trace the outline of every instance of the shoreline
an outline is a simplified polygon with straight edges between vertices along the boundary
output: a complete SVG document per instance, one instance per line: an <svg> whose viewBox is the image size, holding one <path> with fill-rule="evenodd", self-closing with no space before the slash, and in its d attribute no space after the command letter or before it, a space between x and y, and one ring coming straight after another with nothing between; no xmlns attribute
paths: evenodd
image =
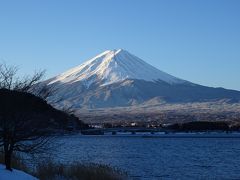
<svg viewBox="0 0 240 180"><path fill-rule="evenodd" d="M233 138L240 139L240 132L233 132L229 133L223 132L198 132L194 133L194 132L189 133L181 132L165 133L167 134L161 133L157 133L153 134L149 133L138 133L134 134L128 133L121 133L123 132L112 135L111 133L107 133L99 135L94 134L92 135L84 135L80 133L79 134L75 134L59 136L60 137L69 137L74 138L72 137L80 138L78 137L85 138L85 137L88 138L94 137L95 139L96 137L103 138Z"/></svg>

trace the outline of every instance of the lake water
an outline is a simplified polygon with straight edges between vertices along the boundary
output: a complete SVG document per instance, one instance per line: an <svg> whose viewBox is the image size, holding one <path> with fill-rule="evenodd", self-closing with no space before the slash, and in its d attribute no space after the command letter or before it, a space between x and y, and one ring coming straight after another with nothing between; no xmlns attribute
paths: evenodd
<svg viewBox="0 0 240 180"><path fill-rule="evenodd" d="M135 179L220 179L240 179L240 138L217 138L213 137L209 138L183 137L168 137L162 138L156 137L150 138L146 138L140 135L97 136L87 136L76 135L72 136L68 136L58 139L56 142L62 144L56 150L55 158L65 163L76 161L85 162L90 162L106 164L116 167L128 172L129 176Z"/></svg>

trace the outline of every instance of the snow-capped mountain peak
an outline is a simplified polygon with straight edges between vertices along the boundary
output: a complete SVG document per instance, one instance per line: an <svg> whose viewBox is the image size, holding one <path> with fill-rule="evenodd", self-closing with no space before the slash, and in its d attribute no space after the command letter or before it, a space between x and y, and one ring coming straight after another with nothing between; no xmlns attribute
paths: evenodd
<svg viewBox="0 0 240 180"><path fill-rule="evenodd" d="M170 103L181 103L204 102L216 101L220 100L227 99L233 102L240 102L240 92L236 91L227 90L220 88L213 88L195 84L184 80L179 79L159 70L123 49L119 49L115 50L108 50L100 54L78 66L67 71L57 76L42 82L57 90L47 101L52 104L57 108L61 109L65 107L79 111L83 109L112 108L113 107L142 106L151 106L155 104Z"/></svg>
<svg viewBox="0 0 240 180"><path fill-rule="evenodd" d="M186 82L159 70L156 68L145 62L139 58L122 49L118 49L116 50L107 50L91 59L76 67L71 69L64 73L52 78L49 84L52 84L56 82L67 83L72 83L80 81L83 82L86 86L90 86L93 83L97 83L101 82L101 86L115 83L129 79L136 79L148 81L156 81L160 80L166 82L170 84L181 83Z"/></svg>

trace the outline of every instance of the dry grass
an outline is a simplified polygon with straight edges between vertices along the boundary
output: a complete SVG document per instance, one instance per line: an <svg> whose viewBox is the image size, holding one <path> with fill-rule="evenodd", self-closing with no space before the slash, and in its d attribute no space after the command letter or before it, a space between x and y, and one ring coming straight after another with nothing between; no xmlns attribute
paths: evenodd
<svg viewBox="0 0 240 180"><path fill-rule="evenodd" d="M110 167L105 165L93 164L88 164L74 163L69 165L57 164L50 161L46 163L42 163L37 167L35 176L39 178L41 179L39 180L60 180L58 179L65 180L97 180L95 179L102 180L120 180L127 179L127 175L119 170Z"/></svg>
<svg viewBox="0 0 240 180"><path fill-rule="evenodd" d="M109 167L111 166L96 164L89 164L73 163L68 165L55 163L51 160L45 161L42 162L37 165L34 171L33 170L28 168L24 163L21 157L21 156L14 154L13 158L12 159L12 167L15 169L21 170L34 176L40 179L41 180L97 180L123 180L128 179L127 174L115 168ZM0 163L4 165L4 157L3 153L0 153Z"/></svg>

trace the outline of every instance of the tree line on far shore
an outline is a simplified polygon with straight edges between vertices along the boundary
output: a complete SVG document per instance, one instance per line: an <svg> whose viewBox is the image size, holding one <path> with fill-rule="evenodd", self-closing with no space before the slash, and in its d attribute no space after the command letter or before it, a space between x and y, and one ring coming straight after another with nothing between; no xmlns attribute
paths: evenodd
<svg viewBox="0 0 240 180"><path fill-rule="evenodd" d="M169 125L164 128L170 129L176 131L186 131L184 132L193 131L239 131L240 129L240 124L233 124L232 122L222 121L194 121L192 122L181 123L177 123L170 125Z"/></svg>

